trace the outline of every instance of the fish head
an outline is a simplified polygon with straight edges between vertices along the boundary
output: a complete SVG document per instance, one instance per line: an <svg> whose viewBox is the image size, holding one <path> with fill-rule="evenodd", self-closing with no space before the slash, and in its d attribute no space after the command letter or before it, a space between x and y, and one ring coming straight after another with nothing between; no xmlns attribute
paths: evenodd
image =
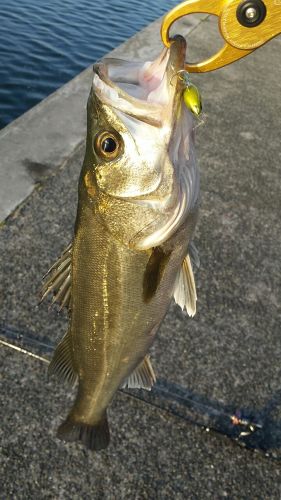
<svg viewBox="0 0 281 500"><path fill-rule="evenodd" d="M186 41L182 36L176 36L169 48L165 48L154 62L132 62L108 58L94 65L94 79L88 102L88 121L86 154L82 174L82 181L89 197L95 200L97 209L103 218L108 228L121 240L132 247L143 250L162 243L175 231L187 210L187 201L181 173L177 163L183 149L190 150L190 138L193 133L193 119L190 112L184 109L182 95L184 89L182 79L177 77L184 67L186 50ZM185 122L185 131L180 125Z"/></svg>

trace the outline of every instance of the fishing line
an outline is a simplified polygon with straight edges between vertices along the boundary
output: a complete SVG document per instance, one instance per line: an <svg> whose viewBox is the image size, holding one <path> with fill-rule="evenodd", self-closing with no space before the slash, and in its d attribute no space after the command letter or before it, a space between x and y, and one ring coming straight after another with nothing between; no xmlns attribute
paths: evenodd
<svg viewBox="0 0 281 500"><path fill-rule="evenodd" d="M20 347L2 340L3 339L0 339L0 343L5 346L8 347L9 347L17 351L39 360L49 364L49 360L47 360L47 359L37 355Z"/></svg>

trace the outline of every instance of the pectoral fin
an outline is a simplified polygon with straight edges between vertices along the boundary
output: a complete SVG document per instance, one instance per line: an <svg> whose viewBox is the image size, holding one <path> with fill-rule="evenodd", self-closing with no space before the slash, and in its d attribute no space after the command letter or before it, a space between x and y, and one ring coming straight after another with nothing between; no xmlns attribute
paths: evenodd
<svg viewBox="0 0 281 500"><path fill-rule="evenodd" d="M196 304L197 298L195 282L192 267L191 260L189 254L188 254L183 261L181 269L178 275L175 287L174 296L175 302L180 306L183 311L185 307L189 316L194 316L196 312Z"/></svg>
<svg viewBox="0 0 281 500"><path fill-rule="evenodd" d="M71 341L69 333L67 333L57 347L54 354L49 366L48 371L48 375L56 374L62 381L66 382L69 386L74 386L77 380L77 375L73 368L71 353Z"/></svg>
<svg viewBox="0 0 281 500"><path fill-rule="evenodd" d="M147 303L152 299L155 294L160 283L166 267L170 257L170 253L166 253L159 247L155 247L152 251L144 273L143 280L143 298L145 303Z"/></svg>
<svg viewBox="0 0 281 500"><path fill-rule="evenodd" d="M46 280L42 288L41 293L41 302L49 293L53 293L53 297L52 304L57 303L59 306L59 311L64 307L70 308L71 290L71 268L72 246L70 243L56 263L52 266L48 272L44 277Z"/></svg>
<svg viewBox="0 0 281 500"><path fill-rule="evenodd" d="M156 381L156 377L152 366L148 356L146 355L144 359L124 382L121 388L127 388L131 389L140 388L150 390Z"/></svg>

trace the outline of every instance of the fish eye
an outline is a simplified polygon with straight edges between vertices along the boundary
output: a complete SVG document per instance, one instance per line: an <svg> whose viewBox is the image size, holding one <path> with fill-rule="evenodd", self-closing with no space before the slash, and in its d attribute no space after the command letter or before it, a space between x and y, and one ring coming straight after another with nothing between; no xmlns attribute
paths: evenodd
<svg viewBox="0 0 281 500"><path fill-rule="evenodd" d="M121 154L123 147L123 141L120 135L116 132L102 131L95 137L94 144L94 149L98 156L102 158L110 161L116 158Z"/></svg>

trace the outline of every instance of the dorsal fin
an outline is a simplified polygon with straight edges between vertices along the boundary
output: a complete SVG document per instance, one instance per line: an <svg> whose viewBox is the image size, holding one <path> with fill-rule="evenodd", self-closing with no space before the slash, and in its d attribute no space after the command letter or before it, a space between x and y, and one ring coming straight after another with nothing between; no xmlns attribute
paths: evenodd
<svg viewBox="0 0 281 500"><path fill-rule="evenodd" d="M125 381L120 388L127 388L131 389L140 388L150 390L156 381L156 377L148 355L147 354L143 360Z"/></svg>
<svg viewBox="0 0 281 500"><path fill-rule="evenodd" d="M53 297L52 304L56 303L60 306L59 309L60 310L64 307L70 308L71 290L71 269L72 247L70 243L61 256L42 279L46 279L41 291L41 298L40 302L42 302L49 293L53 293Z"/></svg>
<svg viewBox="0 0 281 500"><path fill-rule="evenodd" d="M176 303L180 306L183 311L185 308L189 316L194 316L196 312L196 306L197 296L195 282L192 267L191 260L189 254L188 254L183 261L182 266L179 272L176 282L174 293L174 298Z"/></svg>

